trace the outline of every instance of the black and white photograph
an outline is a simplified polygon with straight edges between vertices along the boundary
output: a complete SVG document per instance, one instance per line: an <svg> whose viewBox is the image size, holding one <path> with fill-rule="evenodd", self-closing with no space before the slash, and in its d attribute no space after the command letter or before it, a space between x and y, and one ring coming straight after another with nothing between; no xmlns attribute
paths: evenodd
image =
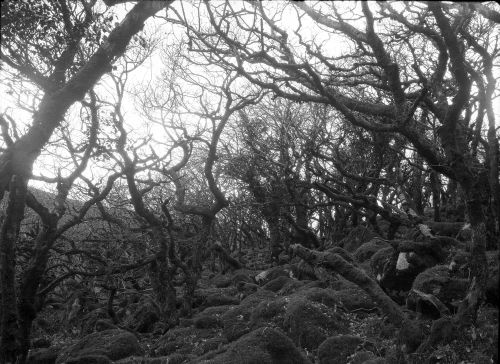
<svg viewBox="0 0 500 364"><path fill-rule="evenodd" d="M161 0L2 0L0 54L0 364L498 364L500 209L500 6L498 2L424 1Z"/></svg>

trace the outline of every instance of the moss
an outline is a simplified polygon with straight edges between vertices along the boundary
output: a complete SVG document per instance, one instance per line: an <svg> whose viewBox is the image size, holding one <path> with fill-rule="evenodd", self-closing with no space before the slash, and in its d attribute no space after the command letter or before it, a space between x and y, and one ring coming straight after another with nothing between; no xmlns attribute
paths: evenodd
<svg viewBox="0 0 500 364"><path fill-rule="evenodd" d="M390 244L383 240L378 238L375 238L364 244L359 247L353 254L355 259L360 263L364 262L368 260L376 253L380 250L384 248L391 247Z"/></svg>
<svg viewBox="0 0 500 364"><path fill-rule="evenodd" d="M384 270L385 266L389 263L394 253L394 249L391 247L387 247L379 250L372 256L370 260L370 264L372 271L379 282L383 278Z"/></svg>
<svg viewBox="0 0 500 364"><path fill-rule="evenodd" d="M213 328L201 329L193 327L186 327L182 328L177 328L170 330L158 340L157 344L153 347L152 352L154 356L161 356L170 355L175 353L182 354L189 354L203 343L212 338L221 337L221 330Z"/></svg>
<svg viewBox="0 0 500 364"><path fill-rule="evenodd" d="M215 316L205 315L195 318L194 320L194 324L195 328L202 329L214 328L223 326L222 325L222 323L221 319Z"/></svg>
<svg viewBox="0 0 500 364"><path fill-rule="evenodd" d="M270 281L263 286L263 288L273 292L277 292L278 291L289 282L293 280L287 276L280 276Z"/></svg>
<svg viewBox="0 0 500 364"><path fill-rule="evenodd" d="M277 297L275 293L264 289L261 289L247 297L237 306L224 313L221 317L223 324L223 332L228 341L233 341L236 339L249 332L251 328L250 322L249 322L252 312L257 306L263 302L268 302L273 300Z"/></svg>
<svg viewBox="0 0 500 364"><path fill-rule="evenodd" d="M336 292L330 289L326 289L317 287L308 288L303 290L298 291L295 295L302 296L310 301L320 303L332 308L336 306L340 303L338 297L336 296Z"/></svg>
<svg viewBox="0 0 500 364"><path fill-rule="evenodd" d="M142 352L137 339L134 335L126 331L113 329L115 330L107 330L88 335L73 345L62 351L57 360L56 363L62 363L67 361L71 358L75 358L82 355L82 353L97 353L105 355L112 360L117 360L125 357L142 353Z"/></svg>
<svg viewBox="0 0 500 364"><path fill-rule="evenodd" d="M428 269L418 275L413 283L413 288L421 291L427 293L438 294L437 290L440 290L443 285L447 284L450 279L449 271L447 266L442 265L438 265Z"/></svg>
<svg viewBox="0 0 500 364"><path fill-rule="evenodd" d="M94 354L92 355L87 355L69 359L66 363L67 364L110 364L112 363L110 359L107 356L103 355Z"/></svg>
<svg viewBox="0 0 500 364"><path fill-rule="evenodd" d="M290 302L285 315L283 324L293 341L298 345L309 350L313 350L317 348L323 340L334 334L343 333L347 333L347 325L343 318L339 313L323 304L309 301L303 298L297 298Z"/></svg>
<svg viewBox="0 0 500 364"><path fill-rule="evenodd" d="M264 327L253 331L245 335L231 345L225 353L221 354L206 362L208 364L228 364L232 363L245 364L311 364L302 354L293 343L281 330L269 327Z"/></svg>
<svg viewBox="0 0 500 364"><path fill-rule="evenodd" d="M357 346L361 344L364 340L360 337L348 335L342 335L338 336L331 337L322 342L318 349L319 364L346 364L348 361L348 357L355 353Z"/></svg>
<svg viewBox="0 0 500 364"><path fill-rule="evenodd" d="M347 237L343 239L339 242L339 246L344 248L347 251L352 253L357 249L363 244L369 241L374 238L379 237L374 232L367 228L362 226L358 226L352 230L351 230Z"/></svg>
<svg viewBox="0 0 500 364"><path fill-rule="evenodd" d="M263 324L272 322L277 323L282 320L283 316L286 312L287 300L286 298L279 298L272 301L266 301L259 304L255 308L251 314L250 321L253 328Z"/></svg>
<svg viewBox="0 0 500 364"><path fill-rule="evenodd" d="M369 311L374 310L378 307L376 304L365 291L358 287L353 287L355 288L346 289L335 292L335 296L339 303L339 306L343 308L349 312L358 311Z"/></svg>
<svg viewBox="0 0 500 364"><path fill-rule="evenodd" d="M211 295L206 297L205 304L205 306L209 307L214 306L218 306L235 305L239 304L239 300L238 298L225 295L220 295L214 294L216 295Z"/></svg>

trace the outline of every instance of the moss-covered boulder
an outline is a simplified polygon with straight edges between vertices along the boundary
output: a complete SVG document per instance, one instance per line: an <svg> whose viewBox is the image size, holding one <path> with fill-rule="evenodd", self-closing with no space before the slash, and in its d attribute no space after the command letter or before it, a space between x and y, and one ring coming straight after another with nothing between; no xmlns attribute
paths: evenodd
<svg viewBox="0 0 500 364"><path fill-rule="evenodd" d="M248 296L241 301L240 305L234 307L226 311L221 317L223 325L223 333L227 340L231 342L237 339L251 330L250 318L253 311L258 305L276 299L277 295L273 292L263 289L261 289L256 292Z"/></svg>
<svg viewBox="0 0 500 364"><path fill-rule="evenodd" d="M273 292L277 292L278 291L289 282L293 280L289 277L287 276L280 276L270 281L263 286L263 288Z"/></svg>
<svg viewBox="0 0 500 364"><path fill-rule="evenodd" d="M84 355L77 357L71 358L66 361L65 364L111 364L112 362L107 356L103 355L94 354L90 354L88 355Z"/></svg>
<svg viewBox="0 0 500 364"><path fill-rule="evenodd" d="M276 293L281 296L291 294L293 293L302 287L306 285L308 281L301 281L293 279L289 281Z"/></svg>
<svg viewBox="0 0 500 364"><path fill-rule="evenodd" d="M99 308L89 312L82 318L81 323L81 333L85 335L90 334L96 331L96 326L99 321L109 319L109 316L105 308Z"/></svg>
<svg viewBox="0 0 500 364"><path fill-rule="evenodd" d="M212 294L212 295L207 296L204 302L204 307L220 306L235 305L239 304L239 299L236 297L225 295Z"/></svg>
<svg viewBox="0 0 500 364"><path fill-rule="evenodd" d="M264 301L258 304L251 313L250 320L250 325L251 329L255 329L262 326L277 326L282 327L283 325L284 317L289 300L287 297L281 297L270 301Z"/></svg>
<svg viewBox="0 0 500 364"><path fill-rule="evenodd" d="M348 329L347 323L343 316L333 308L321 303L311 301L302 297L296 297L291 300L287 306L283 324L284 329L296 345L311 350L316 349L326 338L335 334L346 333Z"/></svg>
<svg viewBox="0 0 500 364"><path fill-rule="evenodd" d="M207 352L215 349L227 343L226 339L222 334L221 330L217 328L177 327L169 331L161 337L152 349L152 356L166 356L174 354L192 354L201 355Z"/></svg>
<svg viewBox="0 0 500 364"><path fill-rule="evenodd" d="M362 263L370 259L376 253L380 250L392 246L388 242L382 239L378 238L374 238L360 246L353 254L357 262Z"/></svg>
<svg viewBox="0 0 500 364"><path fill-rule="evenodd" d="M56 364L67 363L70 359L92 355L103 355L112 360L118 360L129 356L142 354L142 350L136 337L128 331L117 329L113 330L107 330L91 334L86 336L67 348L63 349L56 359Z"/></svg>
<svg viewBox="0 0 500 364"><path fill-rule="evenodd" d="M350 335L341 335L330 337L322 342L318 349L319 364L347 364L349 357L355 353L359 345L365 342L365 340L359 337Z"/></svg>
<svg viewBox="0 0 500 364"><path fill-rule="evenodd" d="M349 363L352 364L363 364L367 362L369 360L377 358L377 357L373 352L369 351L361 351L354 353L349 359Z"/></svg>
<svg viewBox="0 0 500 364"><path fill-rule="evenodd" d="M311 287L306 286L302 289L298 290L293 296L295 297L300 296L298 297L303 297L308 300L314 302L320 303L325 305L331 308L335 308L341 303L337 295L337 292L329 288Z"/></svg>
<svg viewBox="0 0 500 364"><path fill-rule="evenodd" d="M214 315L203 315L193 319L193 324L195 328L202 329L208 329L213 328L222 327L222 320L218 317Z"/></svg>
<svg viewBox="0 0 500 364"><path fill-rule="evenodd" d="M339 306L349 312L367 312L376 310L378 306L365 291L358 287L354 287L352 288L344 289L339 291L335 291L335 296L339 303Z"/></svg>
<svg viewBox="0 0 500 364"><path fill-rule="evenodd" d="M62 349L61 347L57 347L53 346L54 347L42 348L34 349L30 351L27 362L30 364L54 364Z"/></svg>
<svg viewBox="0 0 500 364"><path fill-rule="evenodd" d="M412 292L408 295L407 302L408 308L416 310L425 315L433 317L439 317L440 313L439 303L438 306L430 300L423 300L421 293L433 295L450 310L454 311L458 306L459 301L465 297L468 285L468 280L461 278L455 278L450 275L449 267L444 265L438 265L424 271L417 276L412 287Z"/></svg>
<svg viewBox="0 0 500 364"><path fill-rule="evenodd" d="M228 364L232 363L245 364L310 364L310 362L284 333L279 329L268 327L262 327L251 332L245 335L230 345L226 351L210 359L197 363L212 364Z"/></svg>
<svg viewBox="0 0 500 364"><path fill-rule="evenodd" d="M126 326L131 329L140 333L149 333L153 331L155 324L159 321L160 317L160 313L157 305L152 302L151 299L148 298L140 301L133 313L128 319L126 323Z"/></svg>

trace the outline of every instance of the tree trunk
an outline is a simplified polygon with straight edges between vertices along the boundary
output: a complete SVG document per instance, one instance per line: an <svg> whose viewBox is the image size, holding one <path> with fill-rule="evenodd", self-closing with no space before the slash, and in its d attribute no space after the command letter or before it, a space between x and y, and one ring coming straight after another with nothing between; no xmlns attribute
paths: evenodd
<svg viewBox="0 0 500 364"><path fill-rule="evenodd" d="M20 342L19 355L23 363L29 351L29 346L32 322L36 317L38 305L37 302L37 292L44 273L46 268L49 255L49 250L54 240L50 234L54 232L55 224L52 228L48 227L44 227L44 231L40 233L36 240L36 244L33 256L25 273L21 282L18 307L19 321L19 338Z"/></svg>
<svg viewBox="0 0 500 364"><path fill-rule="evenodd" d="M12 177L10 184L10 190L5 218L3 222L0 234L0 275L1 297L1 323L0 362L4 363L9 362L14 362L19 346L17 339L19 327L18 326L18 320L16 290L15 280L16 266L15 247L19 233L21 220L23 219L25 202L27 190L27 182L25 178L16 175Z"/></svg>
<svg viewBox="0 0 500 364"><path fill-rule="evenodd" d="M271 261L277 263L279 255L282 249L281 244L281 235L279 223L279 218L276 216L267 216L266 221L268 224L270 235L270 245Z"/></svg>
<svg viewBox="0 0 500 364"><path fill-rule="evenodd" d="M476 318L478 308L482 301L488 278L488 273L486 257L485 253L486 249L486 230L485 217L481 200L482 192L477 190L466 191L467 205L467 211L472 231L472 248L470 262L470 271L471 277L468 292L464 300L462 301L457 314L454 321L461 324L468 324L474 322Z"/></svg>
<svg viewBox="0 0 500 364"><path fill-rule="evenodd" d="M432 193L432 198L434 213L434 221L438 222L441 221L440 208L440 181L439 176L436 171L431 171L430 176L430 181Z"/></svg>

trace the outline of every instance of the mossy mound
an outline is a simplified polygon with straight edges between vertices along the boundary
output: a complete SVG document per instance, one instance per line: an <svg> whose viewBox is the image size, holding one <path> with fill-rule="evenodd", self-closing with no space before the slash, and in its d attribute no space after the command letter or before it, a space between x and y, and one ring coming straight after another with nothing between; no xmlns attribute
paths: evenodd
<svg viewBox="0 0 500 364"><path fill-rule="evenodd" d="M467 279L457 278L450 276L449 267L442 265L438 265L424 271L418 275L413 283L412 290L435 296L452 311L456 309L460 300L465 296L469 284ZM416 309L424 314L428 313L432 316L436 308L423 303L414 295L410 293L407 300L407 306L412 309Z"/></svg>
<svg viewBox="0 0 500 364"><path fill-rule="evenodd" d="M166 356L174 354L184 354L182 355L192 354L201 355L227 343L227 342L220 329L211 328L182 327L170 330L164 335L161 337L152 350L152 356Z"/></svg>
<svg viewBox="0 0 500 364"><path fill-rule="evenodd" d="M118 360L129 356L142 354L142 350L136 337L128 331L120 330L106 330L88 335L81 339L76 343L61 351L56 360L56 364L66 363L71 359L91 355L103 355L112 360Z"/></svg>
<svg viewBox="0 0 500 364"><path fill-rule="evenodd" d="M310 362L284 333L279 329L268 327L262 327L251 332L245 335L230 345L224 353L219 354L212 358L202 361L196 361L197 363L210 364L228 364L232 363L245 364L310 364Z"/></svg>
<svg viewBox="0 0 500 364"><path fill-rule="evenodd" d="M256 307L263 302L271 301L277 298L276 293L262 289L261 289L247 297L241 302L239 306L234 307L223 314L221 317L223 325L223 333L227 340L231 342L237 339L251 330L250 319L252 313L255 308Z"/></svg>
<svg viewBox="0 0 500 364"><path fill-rule="evenodd" d="M273 292L276 292L283 288L283 286L284 286L291 281L293 280L287 276L280 276L270 281L263 286L263 288Z"/></svg>
<svg viewBox="0 0 500 364"><path fill-rule="evenodd" d="M364 342L362 338L350 335L340 335L331 337L322 342L318 349L319 364L348 364L348 358L355 353L358 346Z"/></svg>
<svg viewBox="0 0 500 364"><path fill-rule="evenodd" d="M283 324L285 330L296 345L311 350L316 349L326 338L335 334L343 333L347 333L348 327L346 321L338 311L321 303L313 302L301 297L298 297L291 300L287 307Z"/></svg>
<svg viewBox="0 0 500 364"><path fill-rule="evenodd" d="M362 245L355 251L353 255L357 262L362 263L368 260L376 253L380 250L392 246L388 242L384 240L379 238L375 238L366 243Z"/></svg>

